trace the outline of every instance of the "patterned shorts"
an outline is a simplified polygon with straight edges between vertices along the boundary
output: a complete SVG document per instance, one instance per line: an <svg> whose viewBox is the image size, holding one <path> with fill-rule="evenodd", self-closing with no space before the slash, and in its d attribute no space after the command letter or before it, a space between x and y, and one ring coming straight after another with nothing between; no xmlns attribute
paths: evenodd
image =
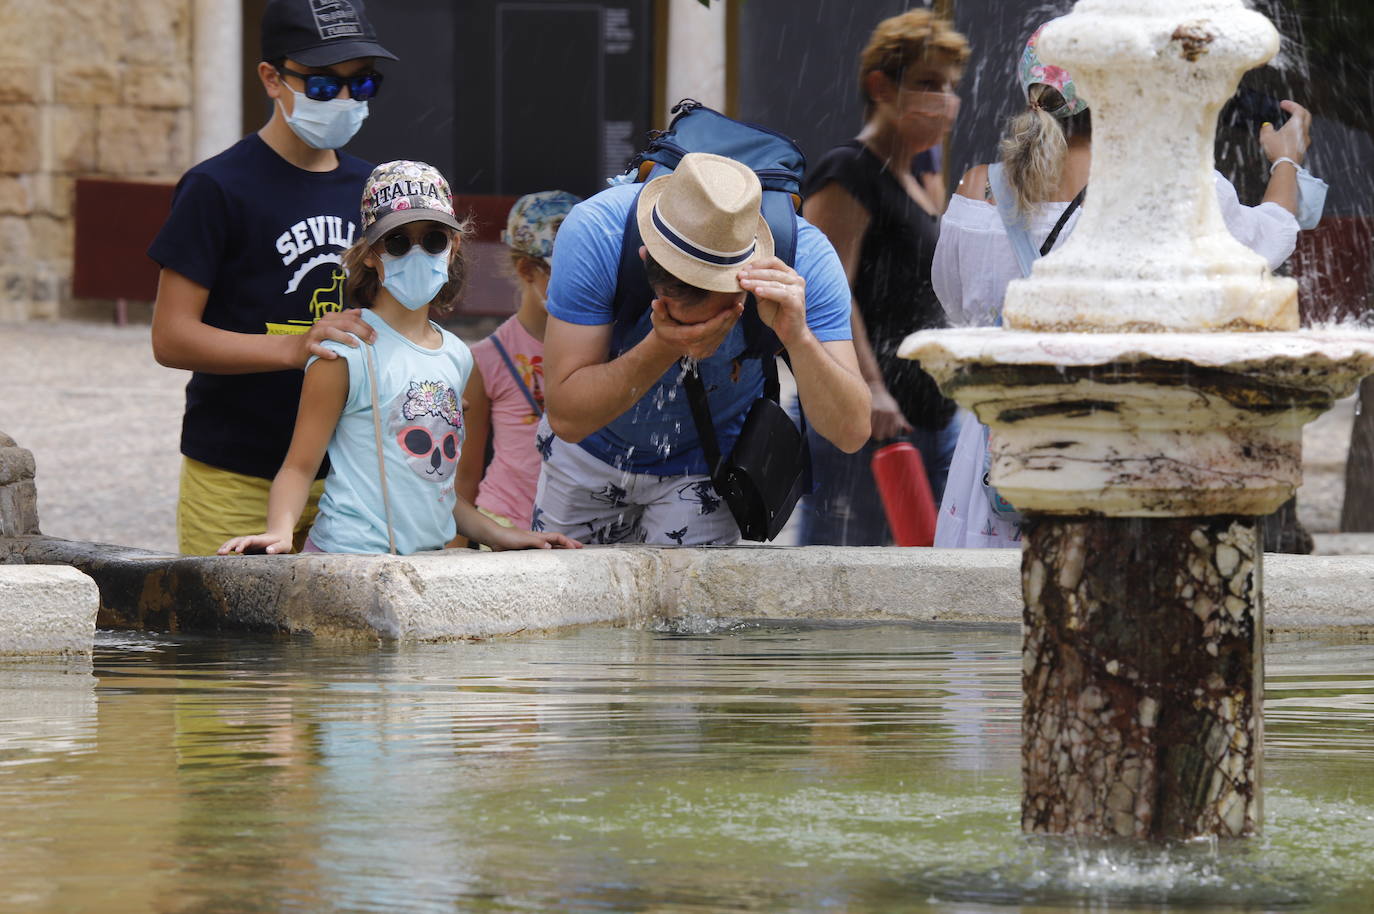
<svg viewBox="0 0 1374 914"><path fill-rule="evenodd" d="M530 527L535 531L559 532L588 544L643 543L662 545L716 545L737 543L741 535L727 505L717 494L708 477L702 475L658 476L621 471L598 459L579 446L556 439L544 418L537 429L537 442L543 460Z"/></svg>

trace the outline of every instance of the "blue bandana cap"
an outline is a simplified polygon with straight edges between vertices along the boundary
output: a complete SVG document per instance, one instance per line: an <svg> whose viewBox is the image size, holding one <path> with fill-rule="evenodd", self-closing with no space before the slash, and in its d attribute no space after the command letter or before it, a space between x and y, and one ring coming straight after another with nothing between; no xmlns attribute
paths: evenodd
<svg viewBox="0 0 1374 914"><path fill-rule="evenodd" d="M519 198L512 207L508 216L507 227L502 233L502 241L515 252L549 261L552 255L554 242L557 231L572 208L582 200L579 196L560 190L529 193Z"/></svg>

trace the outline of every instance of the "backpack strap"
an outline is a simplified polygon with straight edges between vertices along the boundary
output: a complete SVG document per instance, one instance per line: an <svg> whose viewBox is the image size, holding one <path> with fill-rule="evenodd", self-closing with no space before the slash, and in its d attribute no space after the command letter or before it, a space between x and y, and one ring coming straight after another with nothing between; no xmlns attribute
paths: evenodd
<svg viewBox="0 0 1374 914"><path fill-rule="evenodd" d="M504 361L506 367L537 416L543 416L543 409L537 401L529 387L524 381L508 352L498 338L493 334L490 339L498 353Z"/></svg>
<svg viewBox="0 0 1374 914"><path fill-rule="evenodd" d="M654 296L647 279L639 252L643 242L638 225L637 215L639 195L637 194L629 207L622 236L621 254L617 270L616 288L612 301L612 331L611 358L615 357L625 350L624 341L628 332L648 309Z"/></svg>

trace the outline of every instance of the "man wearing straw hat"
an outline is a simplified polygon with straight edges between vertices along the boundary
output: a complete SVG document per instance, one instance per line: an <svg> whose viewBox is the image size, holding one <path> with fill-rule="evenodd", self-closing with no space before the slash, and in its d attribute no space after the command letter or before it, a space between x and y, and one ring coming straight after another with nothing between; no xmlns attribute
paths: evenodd
<svg viewBox="0 0 1374 914"><path fill-rule="evenodd" d="M762 191L754 171L730 158L692 152L669 174L642 185L615 185L573 208L559 232L548 291L545 359L546 411L536 440L544 459L531 526L595 543L715 544L737 542L740 529L714 489L683 385L686 366L696 359L722 454L730 454L750 407L763 391L762 360L749 357L742 319L749 293L756 299L759 319L774 333L788 355L806 420L824 437L851 453L869 438L869 395L858 369L850 331L850 293L840 261L824 235L799 217L794 270L774 255L774 239L760 211ZM618 331L613 310L626 223L634 206L646 274L655 298L636 323Z"/></svg>

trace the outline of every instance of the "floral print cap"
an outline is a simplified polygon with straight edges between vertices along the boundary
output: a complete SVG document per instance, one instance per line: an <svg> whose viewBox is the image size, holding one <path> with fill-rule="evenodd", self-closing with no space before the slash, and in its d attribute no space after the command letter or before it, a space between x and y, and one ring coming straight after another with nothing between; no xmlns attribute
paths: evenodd
<svg viewBox="0 0 1374 914"><path fill-rule="evenodd" d="M1057 117L1065 118L1077 115L1088 108L1087 102L1078 95L1076 86L1068 72L1062 68L1044 63L1040 58L1037 51L1039 38L1045 26L1042 25L1029 39L1022 55L1018 71L1021 85L1028 98L1031 86L1037 84L1047 85L1057 90L1065 100L1066 105L1050 113Z"/></svg>
<svg viewBox="0 0 1374 914"><path fill-rule="evenodd" d="M531 193L520 197L511 208L506 228L502 233L502 241L516 252L549 261L552 255L555 236L564 219L581 198L565 191L555 190Z"/></svg>
<svg viewBox="0 0 1374 914"><path fill-rule="evenodd" d="M378 165L372 172L364 186L361 210L361 223L366 241L371 244L396 227L414 221L433 221L455 229L461 228L455 217L453 197L449 185L437 169L425 163L405 160L399 160Z"/></svg>

